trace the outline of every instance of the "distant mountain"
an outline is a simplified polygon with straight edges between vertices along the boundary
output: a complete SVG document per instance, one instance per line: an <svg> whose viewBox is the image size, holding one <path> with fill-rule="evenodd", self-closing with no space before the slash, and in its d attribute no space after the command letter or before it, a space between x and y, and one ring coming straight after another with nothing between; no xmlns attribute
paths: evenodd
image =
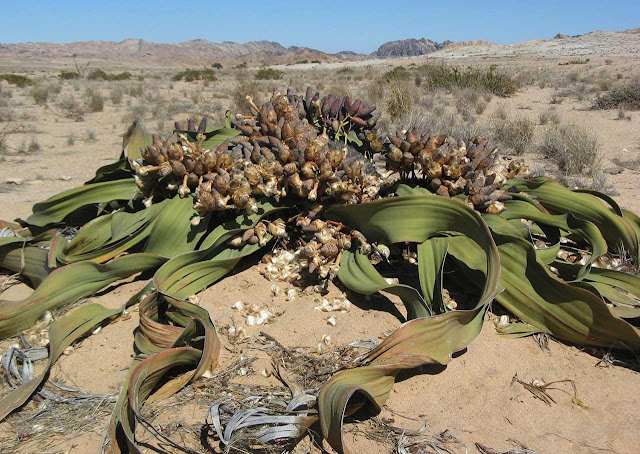
<svg viewBox="0 0 640 454"><path fill-rule="evenodd" d="M142 39L127 39L120 42L90 41L66 43L33 42L14 44L0 44L0 57L9 57L32 58L50 60L62 60L71 59L74 55L80 60L94 60L121 61L125 60L166 61L181 63L204 63L212 61L229 62L243 61L249 64L285 64L303 60L337 61L348 59L358 58L357 54L330 54L305 47L292 46L287 48L277 42L267 41L253 41L240 44L228 41L217 43L202 39L172 44L153 43Z"/></svg>
<svg viewBox="0 0 640 454"><path fill-rule="evenodd" d="M422 38L420 39L407 39L388 42L381 45L373 55L379 58L388 58L397 57L416 56L428 54L442 49L453 42L451 41L445 41L441 43L435 42L429 39Z"/></svg>

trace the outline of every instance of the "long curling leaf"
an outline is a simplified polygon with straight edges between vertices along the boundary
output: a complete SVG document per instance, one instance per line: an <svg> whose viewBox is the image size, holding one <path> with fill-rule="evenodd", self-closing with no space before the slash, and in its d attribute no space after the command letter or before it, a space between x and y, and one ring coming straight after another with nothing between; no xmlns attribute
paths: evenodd
<svg viewBox="0 0 640 454"><path fill-rule="evenodd" d="M528 242L515 236L493 233L500 253L502 267L501 282L505 290L495 298L504 307L519 318L543 331L570 342L582 345L588 345L636 350L640 349L640 333L637 328L614 316L599 296L581 286L566 283L552 274L536 255L533 246ZM449 253L464 263L470 268L484 272L483 260L469 260L469 250L479 249L463 237L450 238Z"/></svg>
<svg viewBox="0 0 640 454"><path fill-rule="evenodd" d="M36 377L22 384L13 390L0 401L0 422L13 411L23 405L42 383L46 377L50 368L69 345L99 324L119 313L123 309L106 309L98 304L90 304L81 307L53 323L49 329L50 349L48 362L44 370Z"/></svg>
<svg viewBox="0 0 640 454"><path fill-rule="evenodd" d="M393 243L407 241L421 243L442 232L458 232L467 236L479 249L474 258L483 261L488 271L481 297L473 309L451 311L441 315L416 318L403 324L381 344L367 356L369 365L337 373L321 388L318 400L321 426L324 436L338 453L349 453L348 448L344 445L342 433L342 421L348 405L354 394L358 393L379 409L387 399L397 375L401 370L431 363L445 364L450 360L452 354L465 348L480 332L486 308L499 291L500 267L499 254L487 226L477 213L461 202L432 195L408 195L401 197L384 199L363 205L333 207L326 211L328 215L362 232L369 240ZM377 290L377 280L373 280L370 289L364 282L361 289L370 292ZM356 280L347 271L343 272L342 266L338 277Z"/></svg>
<svg viewBox="0 0 640 454"><path fill-rule="evenodd" d="M30 327L46 312L63 306L94 293L112 283L131 276L144 270L156 268L167 259L154 254L138 253L116 258L105 264L98 264L88 261L75 263L55 270L44 280L28 298L20 301L0 301L0 339L13 336Z"/></svg>
<svg viewBox="0 0 640 454"><path fill-rule="evenodd" d="M65 247L57 257L63 263L71 263L88 260L98 263L103 263L111 259L147 238L151 233L156 219L165 209L171 211L170 201L166 200L146 209L131 213L120 211L101 216L87 223Z"/></svg>
<svg viewBox="0 0 640 454"><path fill-rule="evenodd" d="M161 399L174 393L189 382L198 378L206 371L216 367L220 350L220 344L207 311L186 301L187 297L207 287L231 271L240 260L259 249L260 245L246 245L240 249L230 249L227 243L231 237L253 226L263 217L278 209L268 203L261 202L257 213L250 216L240 216L235 220L219 225L204 239L200 249L178 255L165 263L154 275L153 285L156 290L140 304L140 324L135 336L135 347L148 357L142 361L134 360L122 389L110 422L109 441L105 451L110 454L131 453L142 453L141 449L135 442L135 415L143 402ZM171 379L151 395L158 382L177 366L191 366L193 372ZM201 349L190 347L190 341L204 336L204 343ZM158 320L157 314L161 305L171 324Z"/></svg>
<svg viewBox="0 0 640 454"><path fill-rule="evenodd" d="M559 214L571 213L575 217L595 224L608 244L609 248L613 250L617 247L622 246L630 253L636 262L638 261L639 245L639 235L633 221L625 216L618 215L602 202L602 198L588 193L572 191L554 181L544 177L540 177L527 180L512 180L505 185L511 191L518 192L522 191L536 198L545 208L554 213Z"/></svg>
<svg viewBox="0 0 640 454"><path fill-rule="evenodd" d="M59 194L55 195L43 202L37 203L33 206L33 214L27 218L26 222L31 225L41 227L51 224L61 222L70 214L77 209L87 205L109 202L113 200L129 200L133 198L138 189L133 180L133 178L111 181L82 186L66 191Z"/></svg>

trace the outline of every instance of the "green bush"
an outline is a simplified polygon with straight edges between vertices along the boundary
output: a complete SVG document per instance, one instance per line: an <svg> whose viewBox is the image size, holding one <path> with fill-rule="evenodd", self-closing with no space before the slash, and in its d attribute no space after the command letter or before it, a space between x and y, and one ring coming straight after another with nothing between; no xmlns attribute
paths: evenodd
<svg viewBox="0 0 640 454"><path fill-rule="evenodd" d="M584 59L574 59L564 63L560 63L557 65L561 66L572 65L581 64L585 64L589 63L590 59L588 58Z"/></svg>
<svg viewBox="0 0 640 454"><path fill-rule="evenodd" d="M594 110L607 109L612 109L621 107L630 110L635 110L640 109L640 79L637 79L626 85L622 85L614 88L608 93L595 99L591 108Z"/></svg>
<svg viewBox="0 0 640 454"><path fill-rule="evenodd" d="M69 72L61 71L61 72L58 76L60 79L65 80L72 80L79 79L80 75L76 72Z"/></svg>
<svg viewBox="0 0 640 454"><path fill-rule="evenodd" d="M383 75L383 79L387 82L394 80L407 80L412 77L409 72L405 67L401 66L398 66L389 71L388 71Z"/></svg>
<svg viewBox="0 0 640 454"><path fill-rule="evenodd" d="M260 80L278 80L282 78L285 72L271 68L262 68L257 71L255 75L255 79Z"/></svg>
<svg viewBox="0 0 640 454"><path fill-rule="evenodd" d="M100 69L95 69L89 73L87 77L90 80L102 80L109 81L128 80L132 78L132 74L128 72L125 72L117 74L109 74Z"/></svg>
<svg viewBox="0 0 640 454"><path fill-rule="evenodd" d="M421 85L428 90L443 89L450 90L454 88L471 88L492 93L498 96L507 96L515 93L517 88L515 81L508 75L498 71L493 66L487 70L472 68L470 67L464 70L443 63L441 64L426 64L417 69L423 80Z"/></svg>
<svg viewBox="0 0 640 454"><path fill-rule="evenodd" d="M33 83L30 79L24 76L15 74L0 74L0 80L4 80L10 84L15 85L21 88L32 85Z"/></svg>
<svg viewBox="0 0 640 454"><path fill-rule="evenodd" d="M198 70L194 69L187 69L175 74L172 78L173 81L179 81L183 80L186 82L190 82L198 80L202 80L212 82L217 80L215 73L212 69L207 68L207 69Z"/></svg>
<svg viewBox="0 0 640 454"><path fill-rule="evenodd" d="M214 63L210 66L215 69L223 69L223 68L222 64L218 63Z"/></svg>
<svg viewBox="0 0 640 454"><path fill-rule="evenodd" d="M322 63L321 62L320 60L312 60L311 63L318 64Z"/></svg>

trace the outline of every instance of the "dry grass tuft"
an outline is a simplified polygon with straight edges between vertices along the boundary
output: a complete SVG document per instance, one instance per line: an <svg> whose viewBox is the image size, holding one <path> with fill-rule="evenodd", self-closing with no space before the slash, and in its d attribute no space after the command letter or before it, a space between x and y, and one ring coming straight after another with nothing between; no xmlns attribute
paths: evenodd
<svg viewBox="0 0 640 454"><path fill-rule="evenodd" d="M494 121L492 134L494 139L500 142L506 147L512 149L515 154L520 155L528 151L533 139L535 125L531 120L525 117L520 117L512 120L506 120Z"/></svg>
<svg viewBox="0 0 640 454"><path fill-rule="evenodd" d="M554 125L543 137L543 142L540 148L541 154L555 163L560 170L570 175L582 174L584 172L590 173L594 171L601 158L601 147L596 137L586 127L573 125Z"/></svg>
<svg viewBox="0 0 640 454"><path fill-rule="evenodd" d="M259 84L255 80L250 78L248 72L240 72L237 76L236 80L231 90L231 97L236 113L250 113L250 106L245 96L251 96L255 103L259 105L261 104L261 92Z"/></svg>
<svg viewBox="0 0 640 454"><path fill-rule="evenodd" d="M384 100L388 112L391 118L398 118L409 113L414 106L415 98L415 85L412 80L395 79L388 82L385 88Z"/></svg>

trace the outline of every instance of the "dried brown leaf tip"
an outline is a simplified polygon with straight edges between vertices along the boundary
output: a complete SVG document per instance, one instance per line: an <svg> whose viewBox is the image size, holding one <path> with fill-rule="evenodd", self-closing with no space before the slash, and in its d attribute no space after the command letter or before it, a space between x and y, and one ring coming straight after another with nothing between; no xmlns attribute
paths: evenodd
<svg viewBox="0 0 640 454"><path fill-rule="evenodd" d="M549 393L550 390L556 390L562 392L571 396L571 402L576 405L586 410L590 409L582 400L577 397L577 389L574 381L569 379L553 381L548 383L543 380L545 379L535 379L528 383L520 380L516 374L512 379L511 386L516 383L520 384L536 398L539 399L549 406L556 402ZM562 383L567 383L571 385L572 392L569 392L565 389L552 385L564 384Z"/></svg>

